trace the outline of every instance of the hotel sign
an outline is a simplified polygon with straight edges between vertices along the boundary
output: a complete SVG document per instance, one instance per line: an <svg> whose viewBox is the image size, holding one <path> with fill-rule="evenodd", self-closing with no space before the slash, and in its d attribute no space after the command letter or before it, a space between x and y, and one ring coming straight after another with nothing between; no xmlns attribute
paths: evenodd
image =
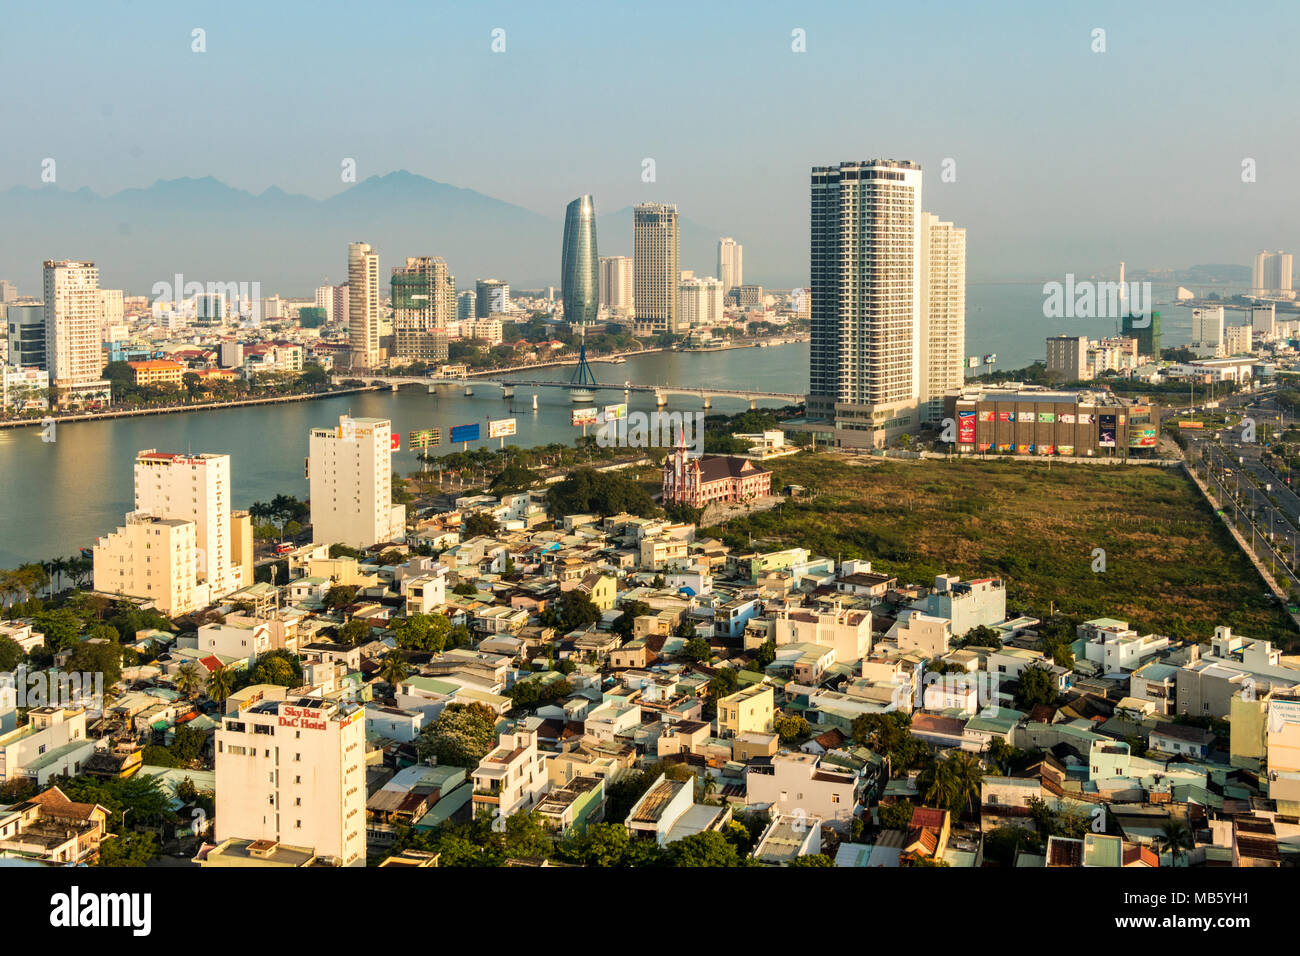
<svg viewBox="0 0 1300 956"><path fill-rule="evenodd" d="M319 710L292 706L284 706L280 709L278 722L279 726L298 729L325 730L327 725L323 712Z"/></svg>

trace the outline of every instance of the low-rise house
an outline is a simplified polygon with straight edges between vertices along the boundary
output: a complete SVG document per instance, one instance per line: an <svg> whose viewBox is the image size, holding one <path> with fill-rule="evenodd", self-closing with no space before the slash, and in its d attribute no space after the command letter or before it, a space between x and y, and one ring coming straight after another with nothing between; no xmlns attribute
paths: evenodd
<svg viewBox="0 0 1300 956"><path fill-rule="evenodd" d="M694 800L694 776L682 781L668 779L663 773L658 778L634 805L624 823L634 836L653 837L660 847L695 833L721 831L731 819L732 812L729 806L721 807L696 804Z"/></svg>
<svg viewBox="0 0 1300 956"><path fill-rule="evenodd" d="M58 787L52 787L24 802L0 809L0 857L31 859L53 864L86 864L94 861L106 832L109 811L101 805L72 802Z"/></svg>
<svg viewBox="0 0 1300 956"><path fill-rule="evenodd" d="M777 814L764 831L751 854L761 865L784 866L801 856L819 854L821 850L821 820L815 817L810 818L803 814Z"/></svg>
<svg viewBox="0 0 1300 956"><path fill-rule="evenodd" d="M541 824L564 834L574 826L581 827L603 820L605 805L605 779L593 776L578 775L570 778L560 786L553 786L541 799L534 808L533 812Z"/></svg>
<svg viewBox="0 0 1300 956"><path fill-rule="evenodd" d="M728 738L751 732L766 733L773 729L775 695L772 686L756 684L742 689L717 701L717 716L718 736Z"/></svg>
<svg viewBox="0 0 1300 956"><path fill-rule="evenodd" d="M756 809L769 809L773 812L789 814L799 812L809 817L816 816L838 829L846 828L856 813L865 789L864 773L838 766L826 758L830 755L816 756L803 753L781 752L770 758L755 758L746 769L746 806Z"/></svg>
<svg viewBox="0 0 1300 956"><path fill-rule="evenodd" d="M473 773L473 810L476 817L481 810L487 809L496 816L507 817L516 812L533 806L549 788L550 784L545 766L546 756L538 749L536 731L519 730L499 735L496 747L485 756Z"/></svg>

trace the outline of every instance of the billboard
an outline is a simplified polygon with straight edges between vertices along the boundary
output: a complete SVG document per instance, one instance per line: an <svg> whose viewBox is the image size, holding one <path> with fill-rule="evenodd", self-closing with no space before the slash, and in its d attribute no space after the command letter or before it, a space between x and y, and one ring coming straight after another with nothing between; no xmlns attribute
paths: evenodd
<svg viewBox="0 0 1300 956"><path fill-rule="evenodd" d="M1073 445L1059 445L1057 449L1058 454L1065 456L1073 456L1075 450Z"/></svg>
<svg viewBox="0 0 1300 956"><path fill-rule="evenodd" d="M589 408L575 409L571 411L571 425L576 426L581 426L597 424L599 416L598 409L594 407Z"/></svg>
<svg viewBox="0 0 1300 956"><path fill-rule="evenodd" d="M1002 411L998 413L998 420L1002 422L1010 422L1014 421L1014 412Z"/></svg>
<svg viewBox="0 0 1300 956"><path fill-rule="evenodd" d="M994 419L994 412L991 410L985 410L978 413L978 420L981 422L992 422Z"/></svg>
<svg viewBox="0 0 1300 956"><path fill-rule="evenodd" d="M451 426L449 438L450 443L462 443L479 440L481 436L481 427L479 423L475 423L469 425Z"/></svg>
<svg viewBox="0 0 1300 956"><path fill-rule="evenodd" d="M1154 447L1157 443L1157 430L1155 426L1131 426L1129 433L1129 447Z"/></svg>
<svg viewBox="0 0 1300 956"><path fill-rule="evenodd" d="M1071 413L1064 413L1059 416L1059 421L1063 424L1073 425L1076 421L1076 416Z"/></svg>
<svg viewBox="0 0 1300 956"><path fill-rule="evenodd" d="M1050 412L1039 412L1037 416L1038 423L1053 423L1055 420L1055 414Z"/></svg>
<svg viewBox="0 0 1300 956"><path fill-rule="evenodd" d="M1178 428L1203 429L1204 427L1204 423L1196 421L1177 421Z"/></svg>
<svg viewBox="0 0 1300 956"><path fill-rule="evenodd" d="M976 431L975 411L958 411L958 442L963 444L974 443Z"/></svg>
<svg viewBox="0 0 1300 956"><path fill-rule="evenodd" d="M972 369L978 368L980 364L979 357L977 356L972 356L967 359L967 368Z"/></svg>
<svg viewBox="0 0 1300 956"><path fill-rule="evenodd" d="M991 365L996 363L997 358L996 353L991 353L983 356L983 364L987 365Z"/></svg>
<svg viewBox="0 0 1300 956"><path fill-rule="evenodd" d="M437 446L441 444L441 428L431 428L411 431L408 436L408 441L410 449L423 449Z"/></svg>
<svg viewBox="0 0 1300 956"><path fill-rule="evenodd" d="M1117 416L1113 414L1099 414L1099 435L1097 443L1099 447L1116 447L1116 428Z"/></svg>
<svg viewBox="0 0 1300 956"><path fill-rule="evenodd" d="M401 447L401 441L400 432L392 432L390 438L390 449L393 451L400 451Z"/></svg>
<svg viewBox="0 0 1300 956"><path fill-rule="evenodd" d="M626 403L619 403L605 406L603 412L603 420L608 422L627 418L628 412L628 407Z"/></svg>
<svg viewBox="0 0 1300 956"><path fill-rule="evenodd" d="M513 436L517 434L517 420L513 418L489 421L488 434L488 438L499 438Z"/></svg>

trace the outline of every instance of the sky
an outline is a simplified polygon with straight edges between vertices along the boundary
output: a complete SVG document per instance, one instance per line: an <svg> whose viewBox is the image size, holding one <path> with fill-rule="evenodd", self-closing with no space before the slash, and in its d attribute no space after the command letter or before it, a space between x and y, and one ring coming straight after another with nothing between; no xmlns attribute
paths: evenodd
<svg viewBox="0 0 1300 956"><path fill-rule="evenodd" d="M320 198L342 190L341 163L355 159L358 179L403 169L512 202L558 219L572 197L591 192L602 212L649 200L677 203L682 214L750 245L769 243L806 263L809 166L878 157L913 159L925 168L924 208L967 228L970 279L1024 278L1113 270L1120 258L1134 267L1164 268L1211 262L1246 263L1259 248L1293 248L1300 194L1292 169L1300 147L1295 101L1300 65L1289 48L1300 29L1300 3L1257 2L1245 12L1223 3L1075 3L657 2L371 2L76 0L58 5L8 4L0 13L0 188L39 184L43 158L56 158L59 187L108 193L184 176L209 176L257 193L271 186ZM954 160L955 182L940 181L944 159ZM646 158L654 159L655 182L642 181ZM1254 160L1255 181L1241 181L1246 160ZM497 29L504 30L504 53L491 49ZM805 51L794 51L794 31L803 31ZM196 28L207 49L194 53Z"/></svg>

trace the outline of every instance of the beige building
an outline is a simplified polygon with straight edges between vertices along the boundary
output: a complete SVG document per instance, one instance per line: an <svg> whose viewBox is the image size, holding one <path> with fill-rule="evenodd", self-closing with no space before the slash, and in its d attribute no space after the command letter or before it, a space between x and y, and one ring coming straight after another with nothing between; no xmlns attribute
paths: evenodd
<svg viewBox="0 0 1300 956"><path fill-rule="evenodd" d="M322 698L293 698L259 701L224 717L216 736L216 842L233 838L288 844L309 849L317 856L344 866L364 866L366 853L365 820L365 709Z"/></svg>
<svg viewBox="0 0 1300 956"><path fill-rule="evenodd" d="M533 806L550 787L545 757L537 748L537 731L521 731L499 735L496 748L485 756L473 773L474 794L472 798L475 815L484 808L497 817L506 817L516 812Z"/></svg>
<svg viewBox="0 0 1300 956"><path fill-rule="evenodd" d="M169 616L181 615L209 605L208 585L198 583L198 559L197 526L192 520L161 518L143 511L126 514L125 524L107 536L99 538L93 547L93 583L96 591L152 600L160 611Z"/></svg>
<svg viewBox="0 0 1300 956"><path fill-rule="evenodd" d="M951 621L913 610L902 612L896 624L888 635L896 641L900 653L916 653L932 659L943 656L948 652L951 635Z"/></svg>
<svg viewBox="0 0 1300 956"><path fill-rule="evenodd" d="M635 321L638 331L645 334L674 333L678 331L679 238L676 206L656 203L644 203L634 206L634 264L633 269Z"/></svg>
<svg viewBox="0 0 1300 956"><path fill-rule="evenodd" d="M352 367L358 369L372 369L380 364L380 338L379 265L377 253L365 242L356 242L349 245L348 262L350 357Z"/></svg>
<svg viewBox="0 0 1300 956"><path fill-rule="evenodd" d="M308 469L313 539L318 544L343 543L355 548L366 548L375 544L399 540L405 536L405 506L392 504L392 476L391 455L395 437L388 419L340 417L338 427L312 429L310 433Z"/></svg>
<svg viewBox="0 0 1300 956"><path fill-rule="evenodd" d="M966 231L923 211L921 218L921 286L919 351L920 355L920 395L923 421L938 422L943 418L944 396L947 390L962 387L964 380L965 354L965 289Z"/></svg>
<svg viewBox="0 0 1300 956"><path fill-rule="evenodd" d="M724 237L719 240L718 247L718 276L722 286L723 296L734 287L743 284L743 245L730 237Z"/></svg>
<svg viewBox="0 0 1300 956"><path fill-rule="evenodd" d="M861 659L870 652L872 636L871 625L872 617L870 611L839 609L829 611L820 611L809 609L782 611L772 620L772 639L778 646L797 643L813 644L834 648L834 660L845 663Z"/></svg>
<svg viewBox="0 0 1300 956"><path fill-rule="evenodd" d="M61 260L44 261L44 298L47 368L52 386L75 386L99 380L103 367L101 335L104 304L98 284L98 271L93 262Z"/></svg>
<svg viewBox="0 0 1300 956"><path fill-rule="evenodd" d="M631 313L633 306L633 258L625 256L600 257L598 261L599 279L599 305L610 312L624 314Z"/></svg>
<svg viewBox="0 0 1300 956"><path fill-rule="evenodd" d="M246 512L242 519L233 519L230 509L231 489L231 458L225 454L192 454L164 453L149 448L138 454L134 465L135 510L163 518L189 520L195 524L199 581L208 583L210 599L215 600L252 583L251 570L245 573L252 560L251 539L245 547L243 525L250 523ZM237 528L240 548L236 547Z"/></svg>
<svg viewBox="0 0 1300 956"><path fill-rule="evenodd" d="M772 731L774 715L774 690L770 685L754 684L717 701L717 721L719 737L730 738L750 733L767 733Z"/></svg>

